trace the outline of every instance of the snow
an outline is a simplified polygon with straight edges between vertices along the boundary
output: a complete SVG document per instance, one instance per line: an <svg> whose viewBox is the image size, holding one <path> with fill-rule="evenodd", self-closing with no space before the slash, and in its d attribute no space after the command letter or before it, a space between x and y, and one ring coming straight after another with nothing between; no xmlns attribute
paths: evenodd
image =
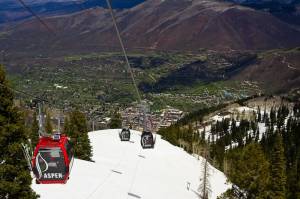
<svg viewBox="0 0 300 199"><path fill-rule="evenodd" d="M69 87L65 87L58 84L54 84L55 89L56 88L67 89Z"/></svg>
<svg viewBox="0 0 300 199"><path fill-rule="evenodd" d="M225 151L227 151L231 149L233 149L237 147L238 147L238 142L233 142L232 140L231 145L229 145L225 146ZM245 140L244 141L245 143Z"/></svg>
<svg viewBox="0 0 300 199"><path fill-rule="evenodd" d="M265 123L260 123L259 121L258 125L259 131L259 140L263 139L262 138L262 136L265 132L266 133L267 126L266 128Z"/></svg>
<svg viewBox="0 0 300 199"><path fill-rule="evenodd" d="M33 182L32 187L43 199L63 198L80 199L97 199L101 198L108 199L138 198L147 199L163 199L167 198L178 199L194 199L198 198L198 188L200 183L203 158L197 158L190 155L181 149L172 145L166 141L162 140L159 135L156 135L156 144L154 149L143 150L140 145L140 133L136 131L132 131L131 142L120 142L118 135L119 130L105 130L88 133L93 147L93 157L94 163L81 160L75 159L70 178L67 184L38 185ZM210 166L210 172L211 198L214 199L231 187L226 182L226 178L223 173ZM189 191L186 187L190 185Z"/></svg>
<svg viewBox="0 0 300 199"><path fill-rule="evenodd" d="M246 106L240 106L242 107L234 108L232 109L234 110L238 110L238 112L242 112L245 111L246 112L255 111L257 110Z"/></svg>
<svg viewBox="0 0 300 199"><path fill-rule="evenodd" d="M207 125L206 127L205 125L205 140L208 140L211 135L211 125ZM204 128L199 128L198 131L200 134L204 131Z"/></svg>
<svg viewBox="0 0 300 199"><path fill-rule="evenodd" d="M221 121L227 118L230 118L230 115L221 116L217 115L216 115L211 118L211 119L216 122L219 121Z"/></svg>

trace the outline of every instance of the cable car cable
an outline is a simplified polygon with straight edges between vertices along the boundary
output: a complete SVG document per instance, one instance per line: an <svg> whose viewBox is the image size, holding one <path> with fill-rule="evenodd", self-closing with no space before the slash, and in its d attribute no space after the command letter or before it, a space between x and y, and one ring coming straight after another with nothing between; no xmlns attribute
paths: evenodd
<svg viewBox="0 0 300 199"><path fill-rule="evenodd" d="M109 174L107 174L102 182L97 185L97 187L85 198L87 199L91 198L98 190L102 188L114 172L113 169L117 168L121 165L121 163L126 159L125 156L126 152L127 154L128 149L124 150L122 150L123 152L121 157L122 157L124 158L119 158L121 159L117 162L116 163L114 167L114 168L110 170ZM101 193L101 190L100 191Z"/></svg>
<svg viewBox="0 0 300 199"><path fill-rule="evenodd" d="M142 107L145 119L147 117L146 112L146 105L144 104L142 104L142 99L138 88L136 82L133 72L133 71L129 62L125 47L117 24L115 15L111 5L111 0L106 0L106 2L110 12L112 18L113 24L115 28L118 38L119 41L125 58L127 64L128 70L130 73L133 84L137 95L138 101L138 103L142 105ZM147 124L144 124L144 129L146 125ZM152 129L151 130L152 132Z"/></svg>
<svg viewBox="0 0 300 199"><path fill-rule="evenodd" d="M133 71L130 65L128 58L121 35L119 29L117 25L116 18L112 8L110 0L106 0L108 6L113 22L120 44L122 48L123 53L127 64L128 70L130 72L131 78L133 82L136 93L137 94L138 102L141 103L142 99L134 77ZM26 4L23 0L16 0L18 1L22 4L21 5L35 17L36 17L41 24L46 27L47 30L56 36L56 34L36 13L28 6Z"/></svg>
<svg viewBox="0 0 300 199"><path fill-rule="evenodd" d="M24 94L22 95L26 95L33 98L33 99L37 99L39 102L40 103L45 103L45 102L49 105L53 107L55 107L55 106L45 99L40 98L40 97L35 96L26 92L15 89L9 86L2 83L0 83L0 87L1 86L5 88L9 89L14 92ZM38 132L40 137L49 137L52 136L44 132L44 130L41 130L41 126L44 125L40 123L39 125L40 129L39 127L39 132ZM41 108L39 105L39 117L41 117ZM43 121L42 120L42 118L39 118L39 122ZM60 111L62 110L58 108L55 109L58 109Z"/></svg>
<svg viewBox="0 0 300 199"><path fill-rule="evenodd" d="M133 82L136 93L137 95L138 101L140 104L142 100L141 97L139 90L137 86L136 81L134 76L133 71L130 65L126 51L124 45L122 38L120 34L119 28L118 28L115 15L113 10L111 4L110 0L106 0L107 5L109 9L110 13L118 38L119 41L125 58L127 65L129 73L130 71L131 78Z"/></svg>
<svg viewBox="0 0 300 199"><path fill-rule="evenodd" d="M57 36L57 34L47 25L48 24L44 22L31 8L22 0L17 0L22 6L25 9L33 15L47 30L48 31L55 36Z"/></svg>
<svg viewBox="0 0 300 199"><path fill-rule="evenodd" d="M134 183L136 179L137 171L138 173L138 168L140 164L141 158L140 154L139 156L138 162L137 160L134 170L134 173L132 178L131 181L129 188L129 191L127 197L128 198L130 193L131 193ZM141 153L142 149L141 148L139 154Z"/></svg>
<svg viewBox="0 0 300 199"><path fill-rule="evenodd" d="M16 89L11 87L11 86L3 84L4 83L0 83L0 87L1 85L2 87L10 89L12 91L17 92L15 93L20 93L24 95L26 95L35 99L36 99L41 102L47 102L45 103L52 105L45 99L43 99L32 94L22 91Z"/></svg>

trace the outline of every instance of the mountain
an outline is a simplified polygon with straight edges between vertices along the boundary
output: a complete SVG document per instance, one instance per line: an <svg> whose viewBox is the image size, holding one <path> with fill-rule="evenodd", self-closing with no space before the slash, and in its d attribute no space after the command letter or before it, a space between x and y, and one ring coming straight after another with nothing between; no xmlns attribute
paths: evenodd
<svg viewBox="0 0 300 199"><path fill-rule="evenodd" d="M213 54L210 52L204 52L201 56L197 56L203 59L197 59L176 68L172 70L167 74L158 79L154 82L141 82L139 85L140 89L145 92L155 92L159 93L172 90L178 92L178 88L183 86L188 87L193 87L197 82L208 83L213 82L224 81L228 80L238 74L246 68L257 62L257 55L249 53L221 53Z"/></svg>
<svg viewBox="0 0 300 199"><path fill-rule="evenodd" d="M279 11L288 12L292 12L296 9L295 8L300 2L299 0L228 0L228 1L243 5L251 7L257 9L263 9L272 12L281 12Z"/></svg>
<svg viewBox="0 0 300 199"><path fill-rule="evenodd" d="M274 50L260 54L256 62L243 70L232 78L235 80L246 80L254 82L259 82L265 89L266 93L284 93L290 90L299 88L300 82L300 67L298 63L300 62L300 48L284 50Z"/></svg>
<svg viewBox="0 0 300 199"><path fill-rule="evenodd" d="M87 1L79 0L81 1L75 0L24 0L25 4L33 10L36 14L44 16L50 16L62 14L67 14L72 13L94 7L98 6L101 7L107 7L105 0L85 0ZM30 18L31 14L24 9L22 5L18 1L14 0L3 0L0 4L0 24L19 21ZM143 2L145 0L112 0L112 6L117 9L130 8L138 4Z"/></svg>
<svg viewBox="0 0 300 199"><path fill-rule="evenodd" d="M118 23L127 48L145 48L167 50L196 50L201 48L205 48L217 50L227 50L231 49L242 50L259 50L288 47L300 46L300 30L291 25L280 20L269 13L225 2L201 0L200 1L180 0L150 0L130 9L117 12ZM1 48L7 50L34 50L38 52L42 50L52 51L56 50L71 51L90 51L114 49L120 49L116 34L113 28L110 16L107 10L102 8L92 8L80 12L66 15L45 18L44 21L56 32L56 36L49 34L41 24L34 19L12 26L3 29L0 38Z"/></svg>
<svg viewBox="0 0 300 199"><path fill-rule="evenodd" d="M38 185L33 183L32 187L41 197L41 199L66 198L80 199L85 198L89 198L93 199L100 198L114 198L118 199L125 198L162 199L166 198L181 199L194 199L199 198L198 187L201 182L202 170L204 159L201 157L197 158L190 155L180 148L176 147L161 139L159 135L156 135L156 144L154 149L143 150L140 145L140 132L132 131L131 142L121 142L119 139L119 130L105 130L88 133L93 147L93 160L96 162L89 162L75 159L69 181L64 185ZM224 174L210 165L209 166L211 198L215 199L231 185L226 183L226 178Z"/></svg>
<svg viewBox="0 0 300 199"><path fill-rule="evenodd" d="M250 7L254 9L261 10L268 12L272 14L282 20L293 25L295 25L300 26L300 0L228 0L228 1L240 4L244 6Z"/></svg>
<svg viewBox="0 0 300 199"><path fill-rule="evenodd" d="M276 93L279 94L285 94L295 89L299 89L300 81L300 67L298 63L300 62L300 47L292 49L277 49L255 54L256 53L234 53L234 52L222 54L223 53L214 54L210 53L202 54L205 59L198 59L178 67L167 74L157 79L153 82L141 82L139 85L140 89L145 92L154 92L159 93L169 91L173 91L180 92L180 89L192 88L199 82L206 83L223 81L240 82L247 81L254 84L257 83L263 91L263 93L270 94Z"/></svg>
<svg viewBox="0 0 300 199"><path fill-rule="evenodd" d="M39 15L46 16L51 14L68 13L76 11L80 10L79 9L79 7L75 7L75 3L71 1L41 1L30 1L26 0L28 1L24 1L28 7L33 10L33 11ZM18 1L6 0L7 1L0 2L0 24L19 21L27 19L31 17L31 13L30 13L25 9L22 6Z"/></svg>
<svg viewBox="0 0 300 199"><path fill-rule="evenodd" d="M283 4L288 5L293 4L299 1L300 0L229 0L236 3L245 4L258 4L256 5L262 4L260 5L264 4L271 3Z"/></svg>

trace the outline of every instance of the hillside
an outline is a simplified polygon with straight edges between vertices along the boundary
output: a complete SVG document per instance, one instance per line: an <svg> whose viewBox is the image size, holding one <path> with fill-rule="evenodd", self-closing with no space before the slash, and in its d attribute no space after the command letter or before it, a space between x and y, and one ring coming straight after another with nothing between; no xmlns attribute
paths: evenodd
<svg viewBox="0 0 300 199"><path fill-rule="evenodd" d="M287 93L295 89L299 89L299 70L297 69L300 55L300 50L296 49L274 50L262 53L249 53L231 52L221 53L210 51L200 51L196 53L180 52L149 52L137 51L128 53L131 64L138 84L143 96L154 103L154 107L164 107L168 105L187 111L195 110L200 106L210 106L262 93ZM55 101L58 106L70 109L74 105L85 110L92 110L96 107L102 107L106 103L110 104L106 109L108 115L110 114L110 109L114 109L113 104L118 102L127 107L136 99L134 94L131 80L124 69L123 58L120 53L90 53L88 54L78 54L67 56L46 56L38 55L31 57L15 54L16 55L6 54L4 59L6 68L10 75L10 80L17 89L37 95L43 94L49 101ZM15 97L31 101L25 96L19 94ZM102 117L108 116L101 112Z"/></svg>
<svg viewBox="0 0 300 199"><path fill-rule="evenodd" d="M72 169L70 179L66 185L38 185L34 183L32 186L35 191L41 195L41 199L66 198L80 199L85 198L141 198L145 199L162 198L194 199L198 198L198 187L201 181L201 164L203 157L198 160L181 149L174 146L163 140L157 135L155 149L143 150L139 144L140 138L139 132L134 131L131 138L132 142L120 142L118 135L118 130L105 130L88 133L93 147L93 159L96 163L76 159ZM210 166L211 199L215 199L230 186L225 184L226 178L221 172ZM190 190L187 189L187 183L190 183Z"/></svg>
<svg viewBox="0 0 300 199"><path fill-rule="evenodd" d="M244 80L260 82L266 93L284 93L292 89L299 88L300 84L300 64L299 66L300 58L300 48L284 50L274 50L262 53L258 57L257 62L251 65L243 70L232 79L239 80Z"/></svg>
<svg viewBox="0 0 300 199"><path fill-rule="evenodd" d="M145 48L167 50L197 50L201 48L220 50L238 49L239 50L256 50L289 47L294 47L300 45L300 31L293 26L280 20L269 13L225 2L200 0L202 1L174 0L163 1L157 0L149 0L133 8L121 11L117 13L118 22L127 48ZM12 27L7 27L3 29L0 37L0 43L1 49L8 51L34 50L36 52L44 52L62 50L65 52L76 51L90 51L115 49L119 49L116 35L113 29L111 19L106 9L100 8L92 8L80 12L61 16L49 17L45 19L46 22L56 34L56 36L50 34L35 20L30 20Z"/></svg>
<svg viewBox="0 0 300 199"><path fill-rule="evenodd" d="M262 10L268 12L282 20L293 25L299 26L300 24L300 1L298 0L227 0L229 1L241 4L241 5L253 8L258 10Z"/></svg>
<svg viewBox="0 0 300 199"><path fill-rule="evenodd" d="M87 0L83 1L71 0L24 0L25 4L37 14L43 16L52 16L59 15L68 14L76 12L90 8L99 6L100 7L107 7L105 0ZM13 0L2 0L0 3L0 25L2 24L22 21L28 19L32 17L30 13L22 7L19 1ZM144 1L145 0L114 0L112 4L114 8L119 9L130 8Z"/></svg>
<svg viewBox="0 0 300 199"><path fill-rule="evenodd" d="M224 172L231 182L239 188L233 186L231 190L226 193L227 198L242 198L247 198L251 197L256 198L275 198L280 194L282 198L291 199L299 198L299 178L300 180L299 163L300 139L299 134L300 104L298 98L294 103L281 97L275 97L262 97L239 101L235 104L229 104L211 108L201 109L186 116L176 123L167 128L161 129L158 133L172 144L179 146L190 152L196 151L203 151L203 148L210 148L210 160L214 166Z"/></svg>

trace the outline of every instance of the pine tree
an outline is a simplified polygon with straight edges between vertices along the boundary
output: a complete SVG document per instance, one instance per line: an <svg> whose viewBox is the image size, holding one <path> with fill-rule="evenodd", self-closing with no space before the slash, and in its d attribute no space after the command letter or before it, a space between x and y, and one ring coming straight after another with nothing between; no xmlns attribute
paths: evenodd
<svg viewBox="0 0 300 199"><path fill-rule="evenodd" d="M259 105L257 110L258 114L257 121L260 122L261 122L261 110Z"/></svg>
<svg viewBox="0 0 300 199"><path fill-rule="evenodd" d="M262 147L265 153L267 152L267 148L266 144L267 146L266 140L266 136L264 132L262 135L261 141L260 139L260 144Z"/></svg>
<svg viewBox="0 0 300 199"><path fill-rule="evenodd" d="M264 124L266 121L266 119L268 115L266 111L266 106L264 109L263 120Z"/></svg>
<svg viewBox="0 0 300 199"><path fill-rule="evenodd" d="M268 114L266 114L265 120L265 124L268 128L270 125L270 120Z"/></svg>
<svg viewBox="0 0 300 199"><path fill-rule="evenodd" d="M188 152L191 153L193 153L193 128L191 122L188 126L187 137L188 135L187 139L188 145L189 143L189 148Z"/></svg>
<svg viewBox="0 0 300 199"><path fill-rule="evenodd" d="M203 141L205 141L205 136L206 132L205 131L205 126L204 129L201 133L201 141L205 142Z"/></svg>
<svg viewBox="0 0 300 199"><path fill-rule="evenodd" d="M39 125L37 120L37 116L36 112L34 112L32 125L31 126L30 133L30 137L32 146L36 146L37 142L38 144L39 134Z"/></svg>
<svg viewBox="0 0 300 199"><path fill-rule="evenodd" d="M67 116L64 120L64 124L63 133L67 135L69 134L70 130L70 125L68 117Z"/></svg>
<svg viewBox="0 0 300 199"><path fill-rule="evenodd" d="M122 128L122 124L121 115L118 113L116 111L111 119L110 123L109 124L109 128L112 129Z"/></svg>
<svg viewBox="0 0 300 199"><path fill-rule="evenodd" d="M285 160L283 144L282 139L278 131L276 134L275 141L272 152L271 163L271 171L272 183L271 187L272 191L272 198L277 199L284 199L285 197L286 176L285 169Z"/></svg>
<svg viewBox="0 0 300 199"><path fill-rule="evenodd" d="M92 149L88 135L88 130L86 118L84 114L77 110L74 110L70 115L70 130L67 135L70 136L74 144L74 151L75 157L79 158L80 159L91 161L92 153Z"/></svg>
<svg viewBox="0 0 300 199"><path fill-rule="evenodd" d="M45 130L47 134L52 135L53 131L53 128L51 122L51 117L49 113L47 113L46 118Z"/></svg>
<svg viewBox="0 0 300 199"><path fill-rule="evenodd" d="M294 116L298 118L300 117L300 102L298 102L294 104L293 111Z"/></svg>
<svg viewBox="0 0 300 199"><path fill-rule="evenodd" d="M273 127L277 120L276 119L276 108L273 108L272 106L270 113L271 127Z"/></svg>
<svg viewBox="0 0 300 199"><path fill-rule="evenodd" d="M255 135L255 142L258 143L259 142L259 138L260 132L258 127L257 130L257 131Z"/></svg>
<svg viewBox="0 0 300 199"><path fill-rule="evenodd" d="M0 198L11 199L19 199L17 198L32 199L37 198L37 196L33 191L30 186L32 181L27 165L26 161L23 154L22 147L21 143L25 142L27 139L24 126L24 123L18 110L14 107L13 102L13 95L12 91L5 86L8 84L5 78L5 72L0 64L0 131L0 144L1 148L0 153Z"/></svg>
<svg viewBox="0 0 300 199"><path fill-rule="evenodd" d="M247 198L267 198L270 193L269 187L270 179L269 164L264 154L262 149L259 145L255 143L251 143L242 149L236 149L229 153L227 159L231 159L231 165L229 173L229 179L247 194Z"/></svg>

